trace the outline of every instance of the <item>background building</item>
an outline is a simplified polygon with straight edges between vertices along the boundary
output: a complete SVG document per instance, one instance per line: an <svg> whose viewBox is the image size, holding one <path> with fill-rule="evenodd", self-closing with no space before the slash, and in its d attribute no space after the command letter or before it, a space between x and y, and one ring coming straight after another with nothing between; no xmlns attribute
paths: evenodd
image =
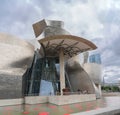
<svg viewBox="0 0 120 115"><path fill-rule="evenodd" d="M89 56L89 61L90 63L94 63L101 64L101 59L100 54L93 54Z"/></svg>

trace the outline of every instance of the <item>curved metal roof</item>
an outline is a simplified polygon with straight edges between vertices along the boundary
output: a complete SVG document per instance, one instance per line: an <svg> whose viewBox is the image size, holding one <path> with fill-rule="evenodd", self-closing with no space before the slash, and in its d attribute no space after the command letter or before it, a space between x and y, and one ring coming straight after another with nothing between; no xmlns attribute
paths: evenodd
<svg viewBox="0 0 120 115"><path fill-rule="evenodd" d="M63 49L65 57L70 58L68 57L72 57L78 54L86 51L93 50L97 48L95 44L94 44L90 41L83 38L71 35L54 35L56 36L51 36L44 38L40 40L39 41L40 45L41 44L46 56L52 56L57 57L59 56L59 52L61 48Z"/></svg>

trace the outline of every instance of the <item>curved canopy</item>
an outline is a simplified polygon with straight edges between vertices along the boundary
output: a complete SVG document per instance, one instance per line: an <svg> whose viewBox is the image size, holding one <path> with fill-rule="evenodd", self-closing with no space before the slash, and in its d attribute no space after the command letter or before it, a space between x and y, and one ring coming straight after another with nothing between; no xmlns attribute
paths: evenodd
<svg viewBox="0 0 120 115"><path fill-rule="evenodd" d="M56 36L51 36L44 38L40 40L39 41L39 42L41 45L44 51L46 56L51 56L58 57L59 55L60 49L63 49L65 57L70 58L68 57L72 57L78 54L89 50L93 50L97 48L96 45L89 41L83 38L71 35L54 35Z"/></svg>

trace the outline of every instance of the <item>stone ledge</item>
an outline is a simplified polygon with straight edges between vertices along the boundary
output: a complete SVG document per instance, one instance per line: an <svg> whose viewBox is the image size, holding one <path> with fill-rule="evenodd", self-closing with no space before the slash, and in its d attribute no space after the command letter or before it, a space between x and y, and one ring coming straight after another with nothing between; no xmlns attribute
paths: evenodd
<svg viewBox="0 0 120 115"><path fill-rule="evenodd" d="M86 94L82 95L71 95L55 96L26 96L25 98L13 99L1 99L0 102L0 106L14 105L26 103L24 104L32 104L47 103L47 102L52 103L58 105L62 105L76 103L90 101L96 100L96 98L95 94Z"/></svg>
<svg viewBox="0 0 120 115"><path fill-rule="evenodd" d="M0 100L0 106L2 106L15 105L22 104L23 103L23 99L21 98L17 99L4 99Z"/></svg>
<svg viewBox="0 0 120 115"><path fill-rule="evenodd" d="M48 96L26 96L25 99L25 104L33 104L46 103L48 102Z"/></svg>
<svg viewBox="0 0 120 115"><path fill-rule="evenodd" d="M49 96L49 103L55 104L58 105L72 104L75 103L83 102L96 100L96 98L95 94L84 94L82 95L70 95L56 96Z"/></svg>

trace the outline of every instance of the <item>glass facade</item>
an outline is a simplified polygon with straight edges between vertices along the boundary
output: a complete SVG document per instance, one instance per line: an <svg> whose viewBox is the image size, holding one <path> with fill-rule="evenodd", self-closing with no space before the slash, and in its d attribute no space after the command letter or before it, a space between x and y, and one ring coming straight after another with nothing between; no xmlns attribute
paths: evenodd
<svg viewBox="0 0 120 115"><path fill-rule="evenodd" d="M60 92L60 80L59 76L60 73L59 68L60 70L59 63L59 59L55 57L48 57L40 58L39 52L35 52L35 53L32 65L31 64L31 68L29 68L26 72L23 77L23 94L27 96L32 96L43 95L47 96L48 95L55 95ZM66 74L65 76L66 81L65 79L65 81L66 87L70 88L70 85L69 80Z"/></svg>
<svg viewBox="0 0 120 115"><path fill-rule="evenodd" d="M94 63L101 64L101 59L100 54L94 54L89 56L89 61L90 63Z"/></svg>
<svg viewBox="0 0 120 115"><path fill-rule="evenodd" d="M60 70L59 63L59 59L55 57L48 57L40 58L39 53L40 52L35 52L35 54L33 62L31 66L31 68L29 68L26 72L23 77L23 94L27 96L34 96L43 95L41 96L56 95L58 93L60 93L60 73L59 68ZM71 89L71 85L68 76L67 78L67 74L65 74L65 83L66 87Z"/></svg>
<svg viewBox="0 0 120 115"><path fill-rule="evenodd" d="M30 69L29 68L23 77L24 85L24 94L27 95L54 95L58 90L59 92L59 76L57 75L56 64L56 59L51 57L52 58L41 58L40 59L39 54L40 53L36 52L34 58L33 63Z"/></svg>

